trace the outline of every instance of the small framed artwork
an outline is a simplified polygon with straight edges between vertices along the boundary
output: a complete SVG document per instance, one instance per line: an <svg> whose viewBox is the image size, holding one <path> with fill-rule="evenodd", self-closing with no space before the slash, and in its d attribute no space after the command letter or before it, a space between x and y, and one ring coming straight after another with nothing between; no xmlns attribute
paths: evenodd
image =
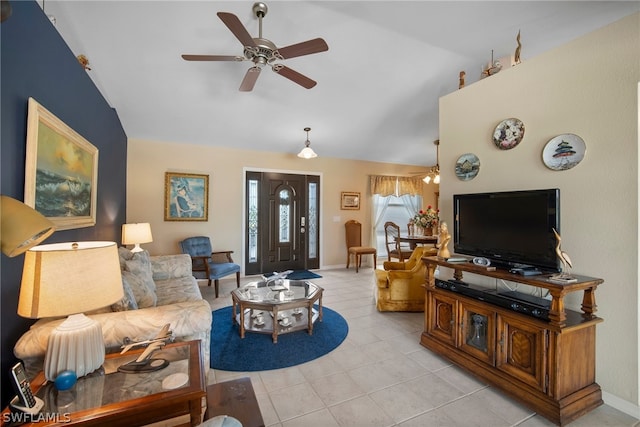
<svg viewBox="0 0 640 427"><path fill-rule="evenodd" d="M209 176L207 175L170 172L165 172L165 207L164 209L165 215L164 221L208 221L208 208Z"/></svg>
<svg viewBox="0 0 640 427"><path fill-rule="evenodd" d="M360 192L341 192L341 210L360 210Z"/></svg>
<svg viewBox="0 0 640 427"><path fill-rule="evenodd" d="M25 173L25 203L52 221L58 230L73 229L94 226L96 222L96 213L98 166L98 149L40 104L33 98L28 99L28 109Z"/></svg>

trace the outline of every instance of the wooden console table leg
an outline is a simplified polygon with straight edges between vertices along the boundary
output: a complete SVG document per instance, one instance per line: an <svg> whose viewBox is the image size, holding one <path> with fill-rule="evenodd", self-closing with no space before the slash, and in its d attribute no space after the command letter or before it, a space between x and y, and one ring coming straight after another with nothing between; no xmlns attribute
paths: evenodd
<svg viewBox="0 0 640 427"><path fill-rule="evenodd" d="M581 308L583 312L583 317L590 319L594 317L597 310L597 306L595 298L595 287L584 289L583 299L582 303Z"/></svg>
<svg viewBox="0 0 640 427"><path fill-rule="evenodd" d="M549 321L551 325L560 327L564 327L566 324L566 315L564 303L564 295L560 292L551 290L550 292L552 296L551 306L549 312Z"/></svg>

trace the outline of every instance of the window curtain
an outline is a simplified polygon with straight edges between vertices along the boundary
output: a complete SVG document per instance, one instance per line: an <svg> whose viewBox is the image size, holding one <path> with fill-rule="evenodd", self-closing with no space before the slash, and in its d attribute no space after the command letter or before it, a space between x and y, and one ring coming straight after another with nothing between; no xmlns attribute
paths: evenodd
<svg viewBox="0 0 640 427"><path fill-rule="evenodd" d="M395 195L396 191L397 177L393 176L376 176L370 176L371 187L371 191L373 195L377 195L386 196Z"/></svg>
<svg viewBox="0 0 640 427"><path fill-rule="evenodd" d="M420 177L410 177L384 176L372 175L370 178L371 191L373 196L371 238L372 246L377 246L377 229L382 228L385 220L385 214L391 200L391 196L395 196L399 198L403 205L407 213L408 220L411 218L421 209L423 181Z"/></svg>
<svg viewBox="0 0 640 427"><path fill-rule="evenodd" d="M399 196L410 195L414 196L422 194L422 189L424 183L420 177L398 177L398 190L397 195Z"/></svg>
<svg viewBox="0 0 640 427"><path fill-rule="evenodd" d="M409 220L412 219L419 210L423 208L421 207L422 201L422 197L413 197L409 195L402 195L401 198L403 204L407 212Z"/></svg>
<svg viewBox="0 0 640 427"><path fill-rule="evenodd" d="M383 196L376 194L373 195L372 212L372 216L373 220L372 222L370 242L371 242L371 246L377 247L377 228L382 227L382 223L384 220L384 215L387 209L390 202L391 198L387 196Z"/></svg>
<svg viewBox="0 0 640 427"><path fill-rule="evenodd" d="M423 183L422 179L418 177L378 176L374 175L370 177L371 183L371 191L373 195L388 196L394 195L399 196L410 195L417 196L421 195Z"/></svg>

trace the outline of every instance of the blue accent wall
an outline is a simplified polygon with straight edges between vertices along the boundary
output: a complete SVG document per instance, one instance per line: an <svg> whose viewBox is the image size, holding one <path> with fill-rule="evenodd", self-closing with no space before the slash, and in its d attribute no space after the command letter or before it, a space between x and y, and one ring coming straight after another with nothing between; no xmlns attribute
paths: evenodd
<svg viewBox="0 0 640 427"><path fill-rule="evenodd" d="M0 25L0 63L1 95L0 114L1 118L0 141L0 193L23 201L24 195L27 112L29 96L33 98L99 149L99 154L96 226L55 232L45 243L73 241L104 240L120 243L121 225L126 221L126 178L127 138L116 112L109 106L88 75L69 48L35 1L11 1L12 15ZM12 349L18 339L34 321L17 316L17 304L24 254L11 259L2 254L0 274L0 354L1 406L5 407L14 394L9 379L9 369L16 361Z"/></svg>

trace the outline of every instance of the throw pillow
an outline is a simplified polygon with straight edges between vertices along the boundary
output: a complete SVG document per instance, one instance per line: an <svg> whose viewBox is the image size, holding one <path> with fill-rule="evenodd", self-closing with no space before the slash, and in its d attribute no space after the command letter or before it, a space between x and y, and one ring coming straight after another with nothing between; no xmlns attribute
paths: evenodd
<svg viewBox="0 0 640 427"><path fill-rule="evenodd" d="M157 303L157 294L147 285L145 280L140 276L128 271L123 271L122 274L123 279L129 283L131 289L138 308L154 307Z"/></svg>
<svg viewBox="0 0 640 427"><path fill-rule="evenodd" d="M111 308L113 312L139 309L132 289L128 281L122 276L123 290L124 294L123 298L119 301L111 305Z"/></svg>
<svg viewBox="0 0 640 427"><path fill-rule="evenodd" d="M128 249L124 247L118 247L118 251L121 270L124 270L126 266L126 261L131 259L133 255L133 252L132 252Z"/></svg>
<svg viewBox="0 0 640 427"><path fill-rule="evenodd" d="M131 259L125 261L125 270L126 270L140 277L149 288L155 293L156 289L155 283L153 279L152 267L149 254L146 250L139 252L133 253Z"/></svg>

